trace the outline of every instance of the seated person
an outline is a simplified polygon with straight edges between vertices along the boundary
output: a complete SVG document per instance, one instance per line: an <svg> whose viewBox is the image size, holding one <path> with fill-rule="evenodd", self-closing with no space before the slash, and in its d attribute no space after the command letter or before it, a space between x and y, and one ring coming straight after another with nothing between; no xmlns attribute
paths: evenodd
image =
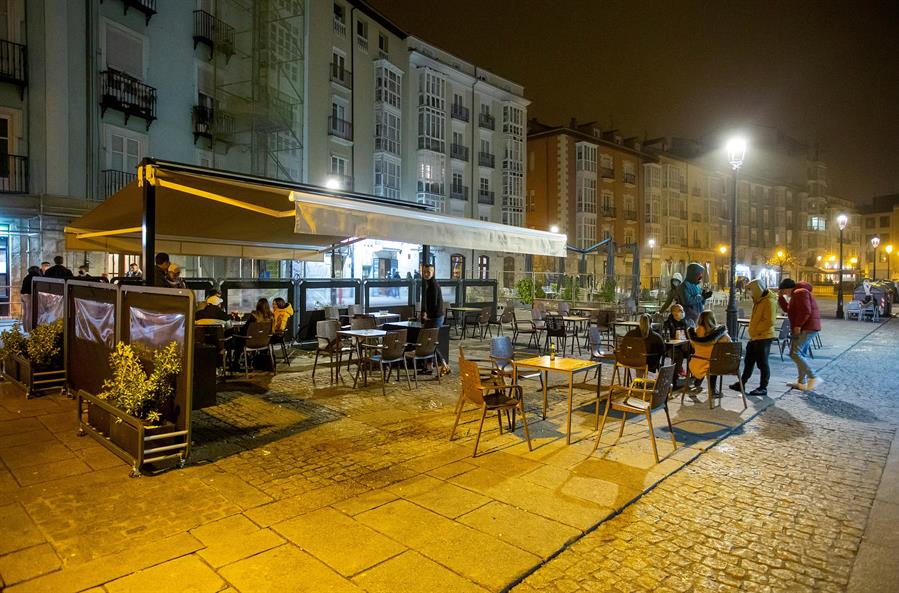
<svg viewBox="0 0 899 593"><path fill-rule="evenodd" d="M663 328L665 338L670 340L681 339L686 339L688 329L693 326L693 322L686 318L684 308L679 304L675 304L671 306L670 313L664 323ZM685 376L686 374L683 368L683 362L690 350L690 344L686 342L672 347L672 360L676 368L677 376Z"/></svg>
<svg viewBox="0 0 899 593"><path fill-rule="evenodd" d="M651 319L649 315L644 314L639 317L639 327L628 332L624 337L638 337L644 340L647 359L647 364L650 371L655 372L659 369L661 359L665 352L665 347L664 340L660 334L652 330L651 325Z"/></svg>
<svg viewBox="0 0 899 593"><path fill-rule="evenodd" d="M689 328L688 335L694 353L689 362L690 373L694 378L694 386L701 387L702 381L708 374L711 356L715 343L732 341L724 325L718 325L713 312L705 310L698 319L696 328ZM718 389L716 376L710 376L713 391L711 395L718 398L721 394Z"/></svg>
<svg viewBox="0 0 899 593"><path fill-rule="evenodd" d="M294 312L292 306L280 297L278 297L273 300L273 307L272 311L273 317L273 333L278 334L282 334L286 332L288 327L289 318L293 316Z"/></svg>
<svg viewBox="0 0 899 593"><path fill-rule="evenodd" d="M231 317L225 312L221 306L223 302L222 298L217 295L211 295L206 300L205 308L199 310L195 315L195 320L198 322L221 321L224 326Z"/></svg>

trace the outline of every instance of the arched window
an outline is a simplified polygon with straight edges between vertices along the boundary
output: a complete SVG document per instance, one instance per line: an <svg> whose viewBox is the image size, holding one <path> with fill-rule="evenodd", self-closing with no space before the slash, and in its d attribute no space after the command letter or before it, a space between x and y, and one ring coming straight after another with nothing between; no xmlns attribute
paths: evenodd
<svg viewBox="0 0 899 593"><path fill-rule="evenodd" d="M457 253L450 256L451 273L450 276L453 279L463 279L465 276L465 256Z"/></svg>
<svg viewBox="0 0 899 593"><path fill-rule="evenodd" d="M489 257L485 255L480 255L478 258L478 279L485 280L489 278Z"/></svg>

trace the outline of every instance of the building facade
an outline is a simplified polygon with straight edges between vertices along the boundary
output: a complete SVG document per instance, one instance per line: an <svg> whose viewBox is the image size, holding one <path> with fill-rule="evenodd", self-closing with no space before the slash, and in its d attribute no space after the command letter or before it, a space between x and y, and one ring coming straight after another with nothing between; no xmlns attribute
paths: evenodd
<svg viewBox="0 0 899 593"><path fill-rule="evenodd" d="M62 226L134 179L137 165L146 156L424 203L438 211L511 224L523 224L526 101L523 88L412 37L362 0L89 0L77 3L64 0L27 0L10 0L0 26L0 41L14 58L0 62L0 146L6 143L8 168L0 167L0 229L2 233L4 301L18 302L13 286L29 265L62 253L71 267L88 261L92 273L120 274L132 258L99 253L64 253ZM338 252L335 274L384 276L412 264L402 246L359 246L361 258ZM186 276L229 277L280 270L277 262L243 262L226 258L184 257L178 260ZM450 266L452 254L472 262L467 277L499 265L499 254L451 253L437 249L438 275L463 271L465 265ZM309 273L331 275L330 260Z"/></svg>
<svg viewBox="0 0 899 593"><path fill-rule="evenodd" d="M873 279L876 273L876 278L893 280L899 277L899 224L899 194L890 194L875 197L861 209L862 229L859 246L863 264L865 276ZM875 252L871 242L876 236L879 240L879 246ZM874 265L876 258L876 270Z"/></svg>

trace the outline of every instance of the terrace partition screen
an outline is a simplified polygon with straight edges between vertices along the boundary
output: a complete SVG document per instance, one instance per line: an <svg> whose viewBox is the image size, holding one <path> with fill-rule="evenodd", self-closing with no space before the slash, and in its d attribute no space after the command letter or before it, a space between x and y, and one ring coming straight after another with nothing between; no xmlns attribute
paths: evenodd
<svg viewBox="0 0 899 593"><path fill-rule="evenodd" d="M65 280L53 278L34 278L32 282L32 327L54 322L64 317L65 309L65 303L64 299L66 284Z"/></svg>
<svg viewBox="0 0 899 593"><path fill-rule="evenodd" d="M67 388L72 392L82 389L92 394L99 394L105 380L111 378L111 371L109 365L109 355L115 347L117 340L118 300L119 294L118 287L112 284L69 280L66 293L65 320L65 360Z"/></svg>

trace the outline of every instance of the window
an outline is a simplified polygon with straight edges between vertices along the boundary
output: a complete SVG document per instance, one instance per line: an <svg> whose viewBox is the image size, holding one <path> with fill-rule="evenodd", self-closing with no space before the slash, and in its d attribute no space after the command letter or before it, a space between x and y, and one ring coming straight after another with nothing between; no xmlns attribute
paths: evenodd
<svg viewBox="0 0 899 593"><path fill-rule="evenodd" d="M607 190L603 190L602 195L602 205L603 211L607 213L613 211L614 205L614 195L611 191Z"/></svg>
<svg viewBox="0 0 899 593"><path fill-rule="evenodd" d="M578 143L576 146L576 163L578 171L596 172L596 167L597 147L594 145L583 143Z"/></svg>
<svg viewBox="0 0 899 593"><path fill-rule="evenodd" d="M577 221L576 236L578 248L583 249L589 248L596 243L596 222L595 215L591 214L578 215Z"/></svg>
<svg viewBox="0 0 899 593"><path fill-rule="evenodd" d="M519 138L523 137L524 131L524 112L522 108L517 105L509 104L503 105L503 132Z"/></svg>
<svg viewBox="0 0 899 593"><path fill-rule="evenodd" d="M890 225L890 217L888 216L881 216L879 220L879 226L882 227L889 227Z"/></svg>
<svg viewBox="0 0 899 593"><path fill-rule="evenodd" d="M596 213L596 191L597 183L594 177L581 176L577 178L577 195L576 202L577 212L582 213Z"/></svg>
<svg viewBox="0 0 899 593"><path fill-rule="evenodd" d="M338 80L343 81L346 73L345 66L345 56L336 50L332 50L332 76Z"/></svg>
<svg viewBox="0 0 899 593"><path fill-rule="evenodd" d="M453 97L453 101L452 103L453 107L464 107L464 100L462 95L457 93L454 93Z"/></svg>
<svg viewBox="0 0 899 593"><path fill-rule="evenodd" d="M635 165L633 161L624 161L623 164L624 182L630 184L636 184L636 169Z"/></svg>
<svg viewBox="0 0 899 593"><path fill-rule="evenodd" d="M463 177L463 172L459 170L454 169L452 173L451 188L453 193L462 193L464 184Z"/></svg>
<svg viewBox="0 0 899 593"><path fill-rule="evenodd" d="M481 103L480 106L480 113L484 115L489 117L491 114L490 104L488 103Z"/></svg>
<svg viewBox="0 0 899 593"><path fill-rule="evenodd" d="M135 173L138 165L144 155L145 138L141 136L128 131L110 127L107 140L107 165L110 170Z"/></svg>
<svg viewBox="0 0 899 593"><path fill-rule="evenodd" d="M481 193L489 193L490 189L490 182L489 178L485 177L480 177L479 184L479 189Z"/></svg>
<svg viewBox="0 0 899 593"><path fill-rule="evenodd" d="M872 217L865 219L865 228L866 228L870 229L875 228L875 219Z"/></svg>
<svg viewBox="0 0 899 593"><path fill-rule="evenodd" d="M480 255L478 258L478 278L482 280L487 280L489 277L489 257L485 255Z"/></svg>
<svg viewBox="0 0 899 593"><path fill-rule="evenodd" d="M624 244L631 244L635 243L634 238L634 232L632 228L626 228L624 231Z"/></svg>
<svg viewBox="0 0 899 593"><path fill-rule="evenodd" d="M346 15L345 8L340 4L334 3L333 7L334 17L335 21L342 23L346 23L345 16Z"/></svg>
<svg viewBox="0 0 899 593"><path fill-rule="evenodd" d="M601 166L603 170L609 171L613 170L614 166L614 160L612 156L608 154L600 154Z"/></svg>
<svg viewBox="0 0 899 593"><path fill-rule="evenodd" d="M826 222L824 217L820 216L809 216L808 226L809 230L820 231L826 230Z"/></svg>
<svg viewBox="0 0 899 593"><path fill-rule="evenodd" d="M460 279L464 278L465 270L465 256L457 253L451 255L450 259L451 271L451 279Z"/></svg>
<svg viewBox="0 0 899 593"><path fill-rule="evenodd" d="M379 63L375 68L376 85L375 98L377 102L385 103L398 110L401 109L402 81L402 74L394 69L389 67L383 63Z"/></svg>
<svg viewBox="0 0 899 593"><path fill-rule="evenodd" d="M142 81L145 77L145 39L107 21L106 28L104 53L106 67L115 70L123 72Z"/></svg>
<svg viewBox="0 0 899 593"><path fill-rule="evenodd" d="M425 68L421 74L419 81L419 148L443 153L445 149L444 143L445 137L445 101L444 97L446 81L435 72Z"/></svg>
<svg viewBox="0 0 899 593"><path fill-rule="evenodd" d="M460 146L464 146L464 137L463 133L455 131L453 133L453 138L452 140L453 144Z"/></svg>
<svg viewBox="0 0 899 593"><path fill-rule="evenodd" d="M362 20L358 20L356 24L356 31L357 39L362 47L367 50L368 44L368 23Z"/></svg>
<svg viewBox="0 0 899 593"><path fill-rule="evenodd" d="M480 141L480 152L486 154L491 154L491 145L489 139L481 138Z"/></svg>
<svg viewBox="0 0 899 593"><path fill-rule="evenodd" d="M446 165L444 155L433 152L420 152L419 156L418 169L418 185L417 202L431 206L436 211L443 212L445 207L444 192L445 173Z"/></svg>
<svg viewBox="0 0 899 593"><path fill-rule="evenodd" d="M349 162L347 158L332 154L330 157L330 172L332 175L345 176L349 176Z"/></svg>
<svg viewBox="0 0 899 593"><path fill-rule="evenodd" d="M400 156L400 143L401 119L399 114L389 109L376 108L375 117L375 150L388 152Z"/></svg>
<svg viewBox="0 0 899 593"><path fill-rule="evenodd" d="M389 41L386 35L379 33L379 50L385 54L389 53Z"/></svg>
<svg viewBox="0 0 899 593"><path fill-rule="evenodd" d="M379 154L374 157L374 194L395 199L399 199L401 194L401 161L386 154Z"/></svg>

